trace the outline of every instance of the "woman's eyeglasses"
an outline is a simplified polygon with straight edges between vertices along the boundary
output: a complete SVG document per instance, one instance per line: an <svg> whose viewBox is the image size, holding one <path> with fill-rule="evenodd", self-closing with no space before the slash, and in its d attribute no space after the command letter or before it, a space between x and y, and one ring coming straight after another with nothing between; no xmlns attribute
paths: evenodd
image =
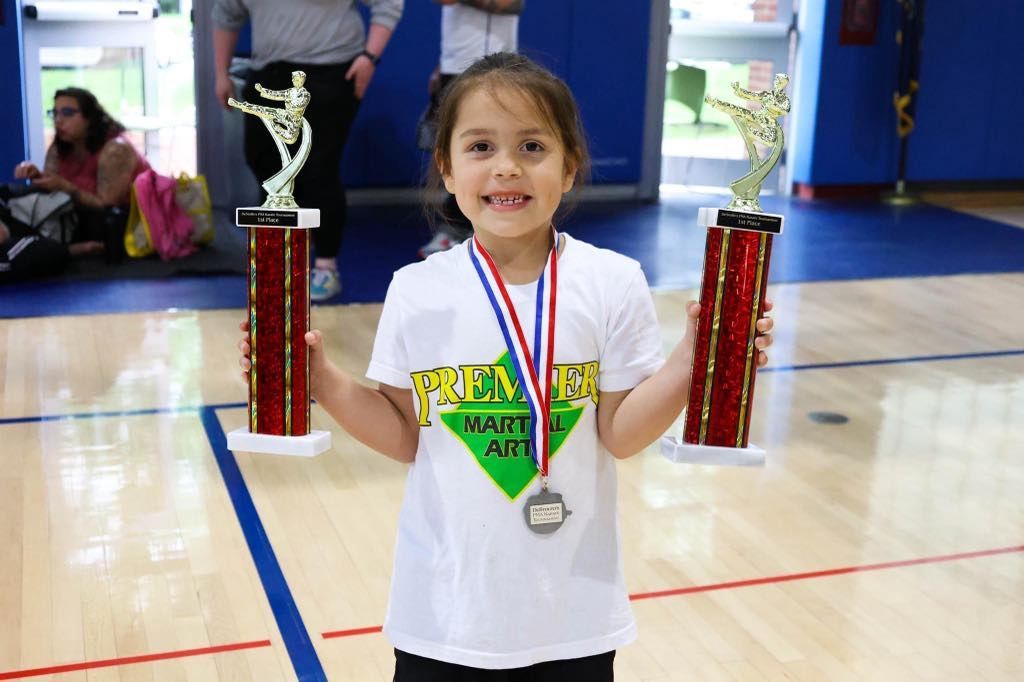
<svg viewBox="0 0 1024 682"><path fill-rule="evenodd" d="M52 119L73 117L81 111L80 109L72 107L60 107L62 108L51 109L47 111L48 116Z"/></svg>

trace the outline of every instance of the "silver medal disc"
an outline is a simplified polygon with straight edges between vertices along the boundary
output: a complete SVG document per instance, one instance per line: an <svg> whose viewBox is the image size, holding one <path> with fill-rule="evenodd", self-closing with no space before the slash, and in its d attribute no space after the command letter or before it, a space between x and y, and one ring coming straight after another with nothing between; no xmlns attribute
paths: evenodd
<svg viewBox="0 0 1024 682"><path fill-rule="evenodd" d="M539 493L528 498L524 507L524 514L527 525L530 530L539 534L549 534L559 529L567 518L572 512L566 508L561 494L542 489Z"/></svg>

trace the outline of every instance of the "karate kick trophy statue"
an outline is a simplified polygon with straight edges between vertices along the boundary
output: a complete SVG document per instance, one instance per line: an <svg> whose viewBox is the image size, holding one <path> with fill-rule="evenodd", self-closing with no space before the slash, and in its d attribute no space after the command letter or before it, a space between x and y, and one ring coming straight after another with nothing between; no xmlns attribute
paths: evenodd
<svg viewBox="0 0 1024 682"><path fill-rule="evenodd" d="M261 106L229 99L229 105L260 118L273 138L281 157L282 169L262 184L268 195L261 207L236 209L236 225L248 229L248 313L251 368L249 372L248 426L231 431L227 437L228 449L262 453L313 456L330 448L330 432L310 430L309 361L304 335L309 329L309 231L319 226L320 209L299 208L292 197L294 181L308 157L312 140L310 127L303 114L311 95L304 87L305 73L296 70L292 75L293 88L279 91L268 90L257 84L256 89L264 98L285 102L284 108ZM293 158L287 145L297 142L301 132L302 141Z"/></svg>
<svg viewBox="0 0 1024 682"><path fill-rule="evenodd" d="M784 90L790 79L784 74L776 74L771 91L752 92L732 84L736 96L762 104L757 112L707 96L705 102L730 116L742 136L751 162L751 171L730 184L734 197L725 209L699 208L698 223L708 228L700 298L701 308L697 327L683 440L666 435L661 442L662 454L672 461L702 464L758 466L764 463L765 450L747 442L758 352L754 345L757 319L762 318L772 238L782 232L783 216L763 213L758 200L761 184L780 158L784 144L783 130L777 119L790 111L790 101ZM768 155L761 159L754 141L770 147Z"/></svg>

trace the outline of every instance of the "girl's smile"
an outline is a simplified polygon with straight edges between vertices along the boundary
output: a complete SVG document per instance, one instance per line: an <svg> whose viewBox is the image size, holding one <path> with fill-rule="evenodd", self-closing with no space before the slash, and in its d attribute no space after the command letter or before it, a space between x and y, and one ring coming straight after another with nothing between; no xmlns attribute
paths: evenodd
<svg viewBox="0 0 1024 682"><path fill-rule="evenodd" d="M526 207L531 198L529 195L504 193L494 193L483 197L484 200L492 210L500 212L508 212L521 210Z"/></svg>

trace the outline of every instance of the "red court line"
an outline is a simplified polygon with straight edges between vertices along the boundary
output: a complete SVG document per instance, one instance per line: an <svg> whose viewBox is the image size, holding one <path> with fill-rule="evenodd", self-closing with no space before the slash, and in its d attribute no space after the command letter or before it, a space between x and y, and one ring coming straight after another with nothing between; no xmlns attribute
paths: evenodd
<svg viewBox="0 0 1024 682"><path fill-rule="evenodd" d="M372 627L367 627L345 630L331 631L322 633L322 638L327 639L377 633L382 631L382 626L370 626Z"/></svg>
<svg viewBox="0 0 1024 682"><path fill-rule="evenodd" d="M1004 554L1024 552L1024 545L1018 546L906 560L791 574L713 584L634 594L630 595L631 601L727 589L824 577L926 564L938 563Z"/></svg>
<svg viewBox="0 0 1024 682"><path fill-rule="evenodd" d="M254 641L150 654L76 663L18 671L0 672L0 680L16 679L92 669L179 658L257 648L271 646L270 640Z"/></svg>
<svg viewBox="0 0 1024 682"><path fill-rule="evenodd" d="M1024 553L1024 545L921 558L823 570L719 583L666 590L632 594L629 599L633 601L728 589L825 577L927 564L939 563L1013 553ZM354 629L326 632L321 635L325 639L376 633L382 631L382 626L374 626Z"/></svg>

